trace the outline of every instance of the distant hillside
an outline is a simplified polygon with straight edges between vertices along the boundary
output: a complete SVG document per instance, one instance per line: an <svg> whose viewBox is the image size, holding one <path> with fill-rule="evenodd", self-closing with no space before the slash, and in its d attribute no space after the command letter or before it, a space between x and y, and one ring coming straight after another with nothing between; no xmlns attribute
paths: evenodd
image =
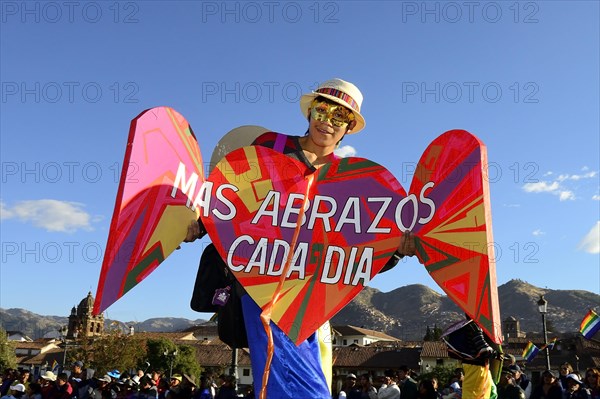
<svg viewBox="0 0 600 399"><path fill-rule="evenodd" d="M444 328L453 322L464 318L463 312L448 298L423 285L409 285L386 293L367 287L349 304L333 318L332 324L349 324L379 331L406 340L420 340L424 336L427 326ZM502 321L511 316L520 321L522 332L537 333L541 330L541 319L536 303L542 293L548 301L548 327L559 332L572 332L577 331L582 318L590 307L600 306L600 295L585 291L573 290L555 290L536 287L520 280L512 280L498 287ZM23 332L33 338L41 337L46 333L67 324L67 317L49 316L41 316L22 309L0 309L0 326L6 330ZM119 322L123 327L134 326L136 331L162 332L179 331L205 321L166 317L149 319L142 322ZM107 325L113 321L106 320Z"/></svg>
<svg viewBox="0 0 600 399"><path fill-rule="evenodd" d="M425 333L427 326L444 328L453 322L464 318L464 314L447 296L441 295L424 285L410 285L385 293L367 287L347 306L332 319L333 324L350 324L380 331L399 338L409 340L421 339ZM521 331L538 334L541 330L541 317L536 306L541 294L548 300L548 328L557 332L572 332L577 331L582 318L590 307L600 306L600 295L586 291L574 290L555 290L536 287L523 281L514 279L498 287L501 318L503 320L511 316L520 321Z"/></svg>
<svg viewBox="0 0 600 399"><path fill-rule="evenodd" d="M20 331L32 338L39 338L50 332L58 330L68 324L68 317L52 316L42 316L23 309L4 309L0 308L0 327L8 331ZM207 321L202 319L192 320L181 318L163 317L165 318L153 318L140 322L126 322L116 321L120 324L124 331L128 331L129 326L134 326L136 331L157 332L165 332L180 331L195 325L201 324ZM105 319L105 325L110 325L115 320Z"/></svg>

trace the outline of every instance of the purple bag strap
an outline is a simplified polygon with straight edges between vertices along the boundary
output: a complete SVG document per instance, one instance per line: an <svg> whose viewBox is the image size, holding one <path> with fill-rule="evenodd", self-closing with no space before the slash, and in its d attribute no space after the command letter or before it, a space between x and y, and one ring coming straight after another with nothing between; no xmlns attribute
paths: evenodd
<svg viewBox="0 0 600 399"><path fill-rule="evenodd" d="M283 153L285 148L285 144L287 140L287 136L286 135L277 133L277 137L276 137L273 149L279 153Z"/></svg>

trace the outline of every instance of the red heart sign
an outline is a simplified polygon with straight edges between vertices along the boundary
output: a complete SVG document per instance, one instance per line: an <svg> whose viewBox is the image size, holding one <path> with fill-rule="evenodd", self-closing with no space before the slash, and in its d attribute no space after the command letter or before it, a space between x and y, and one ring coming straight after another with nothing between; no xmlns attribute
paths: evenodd
<svg viewBox="0 0 600 399"><path fill-rule="evenodd" d="M385 265L399 245L400 233L396 219L402 216L402 201L404 190L391 173L381 166L363 158L345 158L326 165L313 173L303 164L268 148L253 146L239 149L227 155L215 168L200 194L202 219L214 244L238 280L258 305L263 308L278 294L277 301L272 310L271 319L297 344L303 341L355 297ZM285 272L285 280L279 293L274 290Z"/></svg>

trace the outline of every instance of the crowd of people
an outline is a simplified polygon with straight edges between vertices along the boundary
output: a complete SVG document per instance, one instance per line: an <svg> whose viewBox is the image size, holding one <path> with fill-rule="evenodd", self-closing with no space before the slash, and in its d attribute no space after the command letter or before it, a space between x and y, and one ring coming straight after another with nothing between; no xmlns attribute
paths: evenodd
<svg viewBox="0 0 600 399"><path fill-rule="evenodd" d="M142 369L132 375L115 370L89 378L82 362L78 361L73 363L70 371L56 374L47 370L34 379L27 369L7 369L0 379L0 399L208 399L255 398L251 386L238 394L235 378L224 374L217 377L202 375L197 383L187 375L176 373L167 378L159 369L146 373ZM336 399L462 399L463 368L456 368L451 378L443 383L435 376L419 377L408 366L402 366L395 370L386 370L382 376L348 374L340 391L333 394ZM581 374L568 363L561 364L558 371L545 370L535 385L519 365L512 363L503 369L496 390L497 399L600 399L600 369L592 367Z"/></svg>
<svg viewBox="0 0 600 399"><path fill-rule="evenodd" d="M77 361L72 364L71 370L62 372L56 374L52 371L45 371L35 378L25 369L7 369L0 378L0 399L208 399L255 398L252 389L248 389L241 395L237 393L235 377L223 374L217 377L201 375L198 383L185 374L175 373L167 377L159 370L153 370L147 373L141 369L134 373L120 372L116 370L112 370L102 375L95 375L91 378L87 378L88 374L81 361Z"/></svg>
<svg viewBox="0 0 600 399"><path fill-rule="evenodd" d="M442 385L437 377L431 375L424 378L419 378L405 365L396 370L386 370L383 376L375 378L369 374L363 374L358 377L354 374L347 375L344 385L340 391L334 397L339 399L462 399L462 386L464 378L464 372L462 368L457 368L449 381ZM501 375L494 394L497 399L600 399L600 369L592 367L587 369L582 377L569 363L561 365L558 372L551 370L546 370L541 374L540 381L534 385L519 365L513 363L502 369Z"/></svg>

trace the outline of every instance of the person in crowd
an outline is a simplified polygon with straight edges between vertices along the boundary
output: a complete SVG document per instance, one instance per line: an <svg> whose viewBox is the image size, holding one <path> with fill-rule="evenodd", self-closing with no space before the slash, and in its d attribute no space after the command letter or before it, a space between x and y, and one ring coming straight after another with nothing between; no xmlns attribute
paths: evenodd
<svg viewBox="0 0 600 399"><path fill-rule="evenodd" d="M393 370L389 369L384 372L385 382L384 381L385 387L383 384L378 393L377 399L400 399L401 395L401 391L397 384L396 379L397 378L396 374Z"/></svg>
<svg viewBox="0 0 600 399"><path fill-rule="evenodd" d="M17 377L17 381L25 386L26 391L28 387L30 382L30 376L31 378L30 371L27 369L23 369L18 373Z"/></svg>
<svg viewBox="0 0 600 399"><path fill-rule="evenodd" d="M344 385L338 396L338 399L360 399L360 389L357 385L357 378L355 374L352 373L347 375Z"/></svg>
<svg viewBox="0 0 600 399"><path fill-rule="evenodd" d="M51 399L51 393L53 392L55 383L57 378L55 374L51 371L47 370L40 376L40 380L43 399Z"/></svg>
<svg viewBox="0 0 600 399"><path fill-rule="evenodd" d="M592 367L586 370L585 374L584 383L584 387L589 390L592 399L600 399L600 371L598 368Z"/></svg>
<svg viewBox="0 0 600 399"><path fill-rule="evenodd" d="M237 397L235 386L235 378L232 376L223 374L219 376L218 381L220 383L217 394L216 393L215 399L233 399Z"/></svg>
<svg viewBox="0 0 600 399"><path fill-rule="evenodd" d="M29 385L28 389L26 391L27 395L27 399L42 399L42 388L40 384L36 382L31 382Z"/></svg>
<svg viewBox="0 0 600 399"><path fill-rule="evenodd" d="M10 386L12 386L17 379L18 370L11 368L7 368L4 373L4 377L2 381L2 385L0 385L0 396L4 396L9 394Z"/></svg>
<svg viewBox="0 0 600 399"><path fill-rule="evenodd" d="M68 376L65 372L60 372L57 376L53 389L50 393L50 399L71 399L73 394L73 390L71 386L68 381Z"/></svg>
<svg viewBox="0 0 600 399"><path fill-rule="evenodd" d="M140 378L139 383L139 389L137 395L137 399L158 399L158 392L154 381L151 376L145 375Z"/></svg>
<svg viewBox="0 0 600 399"><path fill-rule="evenodd" d="M402 399L416 399L418 392L418 387L417 383L411 376L411 370L407 365L403 365L399 367L398 376L398 384L402 395Z"/></svg>
<svg viewBox="0 0 600 399"><path fill-rule="evenodd" d="M360 376L359 382L360 386L359 385L361 395L359 399L377 399L377 389L373 386L373 382L370 374L366 373Z"/></svg>
<svg viewBox="0 0 600 399"><path fill-rule="evenodd" d="M20 399L25 396L25 386L22 384L17 382L13 385L9 386L9 390L7 394L0 399Z"/></svg>
<svg viewBox="0 0 600 399"><path fill-rule="evenodd" d="M418 399L438 399L438 394L437 389L432 378L426 379L420 381L418 385L418 389L417 396ZM404 391L402 389L402 396Z"/></svg>
<svg viewBox="0 0 600 399"><path fill-rule="evenodd" d="M555 371L551 370L546 370L542 373L540 381L532 390L531 394L530 399L562 399L562 388L558 379L558 375Z"/></svg>
<svg viewBox="0 0 600 399"><path fill-rule="evenodd" d="M515 382L523 389L525 393L526 399L530 398L532 390L532 385L530 381L526 375L522 371L519 365L516 364L508 366L508 370L513 374L515 378Z"/></svg>
<svg viewBox="0 0 600 399"><path fill-rule="evenodd" d="M84 364L82 361L74 361L71 366L71 373L69 377L69 383L73 389L73 397L79 399L86 399L87 393L87 388L88 382L86 373L84 369L83 370Z"/></svg>
<svg viewBox="0 0 600 399"><path fill-rule="evenodd" d="M563 390L564 392L567 388L567 376L572 373L573 373L573 367L570 363L566 362L562 364L561 364L559 368L559 383L560 383Z"/></svg>
<svg viewBox="0 0 600 399"><path fill-rule="evenodd" d="M112 399L113 395L116 399L116 391L112 390L110 385L112 380L110 376L106 375L101 377L95 378L95 382L94 387L88 385L88 395L89 399L101 399L107 395L106 393L107 391Z"/></svg>
<svg viewBox="0 0 600 399"><path fill-rule="evenodd" d="M498 399L525 399L525 393L521 387L517 385L514 374L507 368L503 369L501 375L497 388Z"/></svg>
<svg viewBox="0 0 600 399"><path fill-rule="evenodd" d="M563 399L591 399L590 391L585 387L583 382L577 373L571 373L566 376L566 388L563 394Z"/></svg>
<svg viewBox="0 0 600 399"><path fill-rule="evenodd" d="M200 383L198 388L194 394L193 399L214 399L211 388L212 388L210 379L205 375L201 375L200 379Z"/></svg>
<svg viewBox="0 0 600 399"><path fill-rule="evenodd" d="M179 399L183 398L183 391L182 382L183 378L181 374L173 374L170 378L169 383L169 387L164 396L168 399Z"/></svg>

